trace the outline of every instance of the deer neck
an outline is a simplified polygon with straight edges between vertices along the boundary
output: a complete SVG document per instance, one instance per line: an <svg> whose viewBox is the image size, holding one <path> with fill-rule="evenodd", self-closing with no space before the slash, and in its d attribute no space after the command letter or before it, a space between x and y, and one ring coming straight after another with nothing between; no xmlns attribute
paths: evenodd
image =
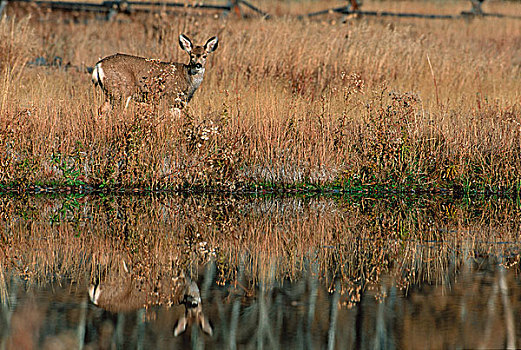
<svg viewBox="0 0 521 350"><path fill-rule="evenodd" d="M206 68L204 68L197 70L189 65L185 65L186 70L186 76L188 83L188 90L186 93L189 101L192 97L194 93L198 88L201 84L203 80L205 69Z"/></svg>
<svg viewBox="0 0 521 350"><path fill-rule="evenodd" d="M195 89L199 87L203 80L205 69L206 68L204 68L197 70L193 67L188 65L187 68L187 75L191 86Z"/></svg>

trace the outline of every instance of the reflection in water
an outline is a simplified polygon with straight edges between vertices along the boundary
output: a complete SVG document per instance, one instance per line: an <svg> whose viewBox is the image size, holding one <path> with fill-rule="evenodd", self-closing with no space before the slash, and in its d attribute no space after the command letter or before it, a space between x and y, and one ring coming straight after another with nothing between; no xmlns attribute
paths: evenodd
<svg viewBox="0 0 521 350"><path fill-rule="evenodd" d="M125 261L121 260L122 269L110 270L105 276L102 281L89 286L89 296L92 303L104 309L115 313L132 311L157 305L164 305L169 307L175 304L184 304L185 312L179 319L174 329L174 335L178 336L186 330L187 326L195 321L205 333L212 335L212 328L202 310L202 303L198 285L182 272L168 271L163 272L160 279L151 279L150 276L136 274L129 270Z"/></svg>
<svg viewBox="0 0 521 350"><path fill-rule="evenodd" d="M519 276L519 206L505 200L475 202L419 198L362 199L349 197L327 198L292 198L174 197L169 196L123 197L49 197L0 198L0 223L3 227L0 245L0 348L94 349L101 348L170 348L174 346L229 348L374 348L515 347L521 345L521 284Z"/></svg>

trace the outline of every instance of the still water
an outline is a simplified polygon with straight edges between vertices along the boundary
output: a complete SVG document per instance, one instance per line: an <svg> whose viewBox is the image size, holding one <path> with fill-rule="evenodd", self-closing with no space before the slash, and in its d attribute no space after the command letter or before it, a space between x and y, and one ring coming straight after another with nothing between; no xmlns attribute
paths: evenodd
<svg viewBox="0 0 521 350"><path fill-rule="evenodd" d="M521 208L517 202L504 199L405 198L323 197L259 197L151 195L147 196L0 196L0 349L152 349L175 348L259 349L466 348L515 348L521 346L521 279L519 275Z"/></svg>

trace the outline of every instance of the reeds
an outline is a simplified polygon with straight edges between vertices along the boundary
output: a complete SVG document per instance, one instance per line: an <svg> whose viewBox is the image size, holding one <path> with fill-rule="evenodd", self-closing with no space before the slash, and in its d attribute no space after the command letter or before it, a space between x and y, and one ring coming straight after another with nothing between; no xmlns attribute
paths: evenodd
<svg viewBox="0 0 521 350"><path fill-rule="evenodd" d="M0 123L0 182L3 187L54 186L86 186L93 188L237 189L328 188L396 191L454 189L458 191L519 192L520 132L519 89L521 77L520 30L517 20L485 18L448 21L360 19L343 23L286 18L237 20L182 15L173 22L167 17L148 18L136 17L130 22L72 24L24 21L25 31L9 31L14 22L2 21L1 33L11 33L10 45L16 49L18 60L3 65L3 76L17 68L16 79L12 75L0 85L2 99ZM116 51L166 59L183 60L182 51L177 49L177 36L181 31L200 38L218 34L221 45L209 60L205 80L187 110L179 117L160 106L133 105L130 109L98 117L101 94L95 91L82 67L94 65L98 58ZM23 66L39 55L51 62L56 55L80 70Z"/></svg>

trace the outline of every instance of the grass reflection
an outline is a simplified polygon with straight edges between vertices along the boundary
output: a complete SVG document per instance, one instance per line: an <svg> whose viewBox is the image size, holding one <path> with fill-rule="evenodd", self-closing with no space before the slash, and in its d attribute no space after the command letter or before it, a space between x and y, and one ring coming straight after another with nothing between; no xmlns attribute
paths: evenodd
<svg viewBox="0 0 521 350"><path fill-rule="evenodd" d="M506 266L519 266L519 222L513 218L519 217L520 209L516 203L505 199L487 200L418 197L414 198L295 197L253 198L194 196L179 197L158 195L138 197L127 196L91 197L72 196L42 197L3 197L0 201L2 216L1 262L5 269L16 272L31 282L44 282L60 276L68 276L78 280L99 278L111 266L125 260L137 275L157 277L164 271L197 271L198 267L211 260L215 261L219 284L237 283L238 270L242 269L252 288L260 281L298 279L306 267L313 266L324 281L333 287L336 279L340 280L342 292L362 291L369 284L378 283L382 274L391 274L399 286L406 288L412 283L422 282L437 283L444 280L450 266L460 266L471 260L486 257Z"/></svg>

